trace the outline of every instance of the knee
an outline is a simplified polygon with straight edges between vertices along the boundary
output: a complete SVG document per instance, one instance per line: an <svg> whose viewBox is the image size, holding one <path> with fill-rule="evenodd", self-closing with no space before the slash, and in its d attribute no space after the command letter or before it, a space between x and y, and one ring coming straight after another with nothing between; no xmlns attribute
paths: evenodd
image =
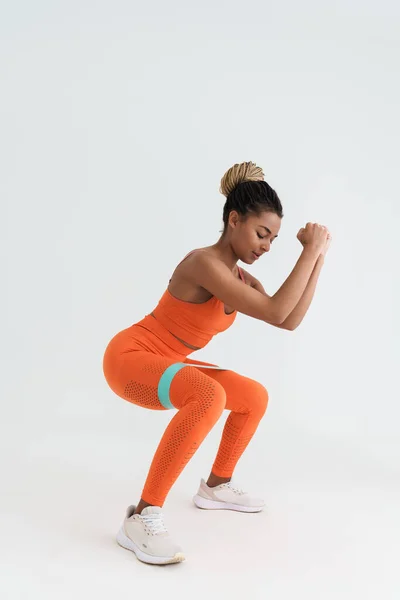
<svg viewBox="0 0 400 600"><path fill-rule="evenodd" d="M211 426L215 424L221 416L226 406L226 393L222 385L217 382L210 379L205 387L199 392L197 397L198 409L198 413L201 418L207 421Z"/></svg>
<svg viewBox="0 0 400 600"><path fill-rule="evenodd" d="M215 381L209 381L208 393L203 394L201 400L205 407L213 414L218 417L222 414L226 406L226 394L225 390L222 385Z"/></svg>
<svg viewBox="0 0 400 600"><path fill-rule="evenodd" d="M251 389L251 408L252 412L256 413L260 419L264 415L267 409L269 399L269 395L267 390L261 383L252 380Z"/></svg>
<svg viewBox="0 0 400 600"><path fill-rule="evenodd" d="M174 399L173 404L180 409L190 404L195 407L194 413L196 418L209 420L210 422L218 420L226 406L226 394L225 390L221 384L209 377L203 374L196 369L188 368L180 371L174 378L171 389Z"/></svg>

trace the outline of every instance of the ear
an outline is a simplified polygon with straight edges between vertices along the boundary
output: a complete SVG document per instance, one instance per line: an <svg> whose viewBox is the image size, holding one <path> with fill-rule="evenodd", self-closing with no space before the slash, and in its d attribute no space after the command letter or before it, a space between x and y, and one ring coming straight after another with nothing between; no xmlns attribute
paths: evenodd
<svg viewBox="0 0 400 600"><path fill-rule="evenodd" d="M228 219L228 223L232 228L236 227L240 220L240 216L238 212L236 210L232 210L229 215Z"/></svg>

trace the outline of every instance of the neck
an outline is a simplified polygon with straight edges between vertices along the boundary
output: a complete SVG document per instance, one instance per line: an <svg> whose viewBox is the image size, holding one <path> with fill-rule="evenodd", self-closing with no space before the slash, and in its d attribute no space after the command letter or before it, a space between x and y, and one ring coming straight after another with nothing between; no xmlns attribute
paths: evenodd
<svg viewBox="0 0 400 600"><path fill-rule="evenodd" d="M222 235L218 241L213 245L209 248L212 248L223 262L233 271L235 269L238 259L233 249L229 240L226 236Z"/></svg>

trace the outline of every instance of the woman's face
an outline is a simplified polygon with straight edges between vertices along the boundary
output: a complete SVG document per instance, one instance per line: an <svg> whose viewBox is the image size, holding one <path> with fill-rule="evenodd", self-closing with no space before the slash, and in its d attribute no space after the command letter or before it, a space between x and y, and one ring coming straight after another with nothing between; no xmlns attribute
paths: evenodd
<svg viewBox="0 0 400 600"><path fill-rule="evenodd" d="M244 218L235 211L231 211L229 218L228 225L231 237L231 244L234 251L238 258L246 264L251 264L258 260L264 253L269 251L273 240L277 237L281 224L281 218L274 213L268 212L263 212L258 215L251 213Z"/></svg>

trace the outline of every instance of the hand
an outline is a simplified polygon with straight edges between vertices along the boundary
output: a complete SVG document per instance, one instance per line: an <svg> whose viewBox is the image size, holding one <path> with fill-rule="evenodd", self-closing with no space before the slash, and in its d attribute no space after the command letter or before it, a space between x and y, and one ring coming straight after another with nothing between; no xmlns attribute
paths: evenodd
<svg viewBox="0 0 400 600"><path fill-rule="evenodd" d="M305 247L310 248L318 252L318 251L326 253L327 249L328 236L331 236L327 228L317 223L308 222L305 228L301 228L297 234L297 238L301 243Z"/></svg>
<svg viewBox="0 0 400 600"><path fill-rule="evenodd" d="M324 258L329 248L332 238L331 234L328 231L328 234L326 244L322 251L321 250L321 254Z"/></svg>

